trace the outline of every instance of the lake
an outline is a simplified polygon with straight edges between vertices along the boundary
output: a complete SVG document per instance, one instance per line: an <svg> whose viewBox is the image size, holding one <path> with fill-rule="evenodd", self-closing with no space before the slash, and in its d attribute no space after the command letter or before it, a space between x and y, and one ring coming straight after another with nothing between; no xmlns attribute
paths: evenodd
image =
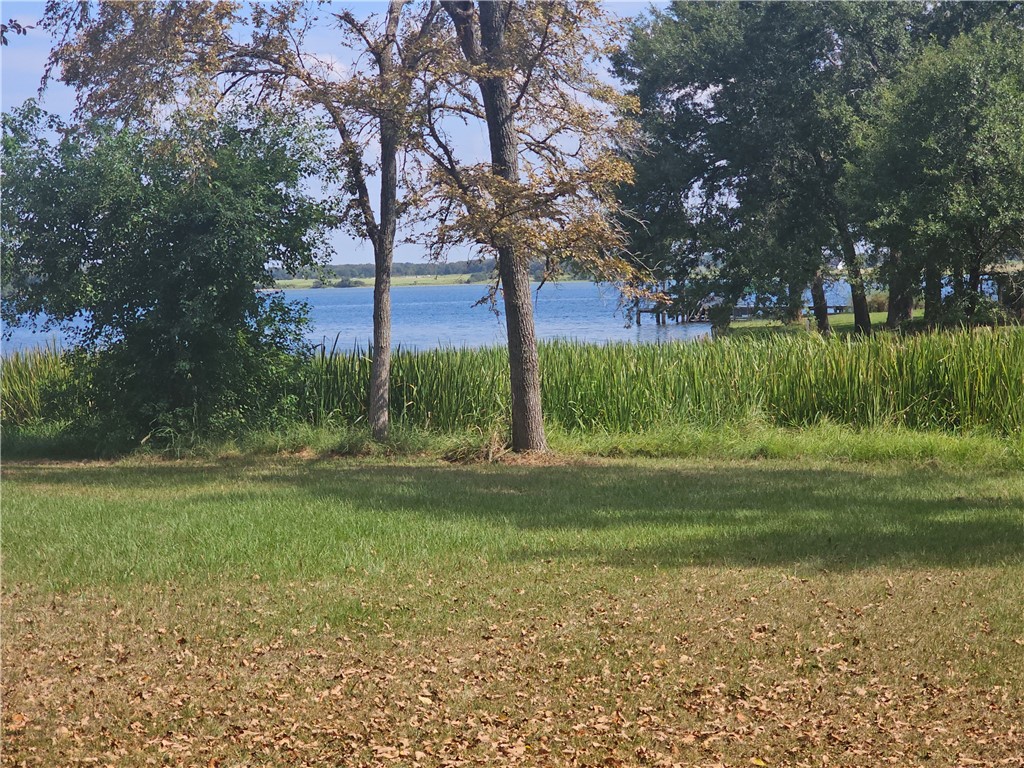
<svg viewBox="0 0 1024 768"><path fill-rule="evenodd" d="M478 303L486 294L486 285L401 286L392 288L393 346L423 350L441 347L475 347L505 344L506 339L503 314L500 299L495 309ZM536 330L540 339L567 339L596 343L620 342L643 343L690 339L710 334L709 324L673 324L657 327L648 316L642 326L626 327L623 315L617 306L618 294L614 289L585 282L559 282L546 284L534 293ZM287 299L305 302L309 308L311 326L307 336L311 342L341 349L367 348L372 336L372 288L283 290ZM38 333L19 327L3 344L4 352L45 345L49 341L64 342L63 336L52 332Z"/></svg>

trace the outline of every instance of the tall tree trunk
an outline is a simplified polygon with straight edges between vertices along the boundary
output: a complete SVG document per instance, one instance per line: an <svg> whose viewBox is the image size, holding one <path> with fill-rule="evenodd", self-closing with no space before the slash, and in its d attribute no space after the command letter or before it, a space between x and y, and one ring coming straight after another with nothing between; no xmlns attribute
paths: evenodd
<svg viewBox="0 0 1024 768"><path fill-rule="evenodd" d="M851 287L851 292L854 317L854 327L856 332L867 334L871 333L871 320L866 297L860 256L856 253L856 247L844 217L837 216L838 231L849 282Z"/></svg>
<svg viewBox="0 0 1024 768"><path fill-rule="evenodd" d="M827 300L824 287L824 278L823 273L819 270L812 281L811 288L812 304L816 322L817 329L820 334L827 337L831 335L831 330Z"/></svg>
<svg viewBox="0 0 1024 768"><path fill-rule="evenodd" d="M890 252L888 268L889 274L889 289L886 327L892 329L897 328L904 322L912 319L913 299L913 282L901 253L896 249L890 248Z"/></svg>
<svg viewBox="0 0 1024 768"><path fill-rule="evenodd" d="M503 291L509 354L512 416L512 447L515 452L547 450L542 411L539 364L530 289L528 265L517 254L513 243L497 243L499 275ZM485 110L493 173L513 183L519 183L517 146L513 112L506 79L502 77L482 77L478 81ZM511 4L507 2L481 2L477 5L480 27L480 42L486 58L499 61L505 54L505 28Z"/></svg>
<svg viewBox="0 0 1024 768"><path fill-rule="evenodd" d="M965 307L968 318L972 318L977 312L981 299L981 289L982 257L979 255L972 257L969 262L969 267L967 279L967 293Z"/></svg>
<svg viewBox="0 0 1024 768"><path fill-rule="evenodd" d="M506 253L499 251L498 270L503 289L510 369L512 421L512 447L514 451L541 451L547 448L542 412L539 363L530 289L530 274L525 264L510 250Z"/></svg>
<svg viewBox="0 0 1024 768"><path fill-rule="evenodd" d="M851 290L851 294L855 325L855 331L866 334L871 334L871 324L862 272L862 265L850 230L848 217L845 207L834 193L834 184L822 153L818 148L813 151L814 161L824 183L830 191L831 202L829 206L840 242Z"/></svg>
<svg viewBox="0 0 1024 768"><path fill-rule="evenodd" d="M784 322L788 324L795 324L801 321L803 306L803 287L792 282L787 288L787 303L785 309Z"/></svg>
<svg viewBox="0 0 1024 768"><path fill-rule="evenodd" d="M397 177L398 129L382 120L380 143L381 154L380 222L377 237L374 241L375 271L373 302L373 346L369 388L368 419L372 435L375 440L384 440L388 437L390 422L389 406L390 398L391 339L391 299L390 292L394 245L397 223Z"/></svg>
<svg viewBox="0 0 1024 768"><path fill-rule="evenodd" d="M924 277L924 314L926 323L930 326L938 325L942 302L942 275L938 264L931 260L925 266Z"/></svg>

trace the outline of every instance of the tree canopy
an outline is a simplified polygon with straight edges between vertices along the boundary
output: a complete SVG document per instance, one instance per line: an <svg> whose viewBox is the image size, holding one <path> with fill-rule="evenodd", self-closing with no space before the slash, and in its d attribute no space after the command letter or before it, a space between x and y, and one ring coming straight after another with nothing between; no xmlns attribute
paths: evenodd
<svg viewBox="0 0 1024 768"><path fill-rule="evenodd" d="M419 240L437 257L454 244L467 244L496 259L509 327L513 390L532 389L539 406L539 379L518 380L519 354L536 345L515 341L532 325L528 292L528 263L540 257L551 268L568 261L598 277L630 284L628 263L620 258L621 236L611 212L618 206L611 187L631 177L629 164L609 150L619 132L621 96L592 69L609 44L612 20L596 1L547 4L391 1L380 16L294 0L267 5L218 2L79 3L50 0L44 22L60 39L50 58L51 71L79 91L83 113L152 121L169 103L184 102L192 114L207 116L238 96L259 103L305 105L324 114L336 135L336 150L344 172L345 224L372 243L376 257L373 368L368 395L370 424L376 437L386 435L390 346L390 269L400 220L416 216L426 232ZM490 162L484 162L454 138L453 125L480 121L490 137ZM341 44L335 53L325 52L315 35L328 29ZM370 194L373 176L380 185L376 205ZM513 422L524 397L513 397Z"/></svg>
<svg viewBox="0 0 1024 768"><path fill-rule="evenodd" d="M132 440L164 428L181 431L210 427L215 419L244 421L274 395L273 373L300 351L302 312L277 295L258 292L272 286L271 266L295 269L314 264L322 250L328 211L304 190L304 179L319 166L318 140L299 122L261 113L150 132L93 121L72 131L31 103L3 117L3 315L10 326L44 317L47 324L77 321L79 341L87 351L97 415ZM47 139L47 128L60 134L58 140Z"/></svg>
<svg viewBox="0 0 1024 768"><path fill-rule="evenodd" d="M909 241L882 227L873 205L888 181L879 148L885 120L907 147L926 146L931 139L911 121L895 130L900 118L878 103L896 101L940 51L953 50L976 29L1019 31L1020 11L1017 4L819 3L739 3L675 3L636 22L624 51L615 58L615 69L639 100L646 147L629 155L637 167L637 184L620 192L625 205L637 214L631 228L634 252L677 286L692 286L694 294L729 304L752 292L774 303L784 316L808 285L842 265L852 289L857 328L870 331L865 294L866 267L876 267L870 279L890 283L890 302L908 302L928 256L908 253ZM1010 158L1004 146L975 144L972 150L962 143L942 148L963 158L985 152L987 184L1012 188L1016 181L999 157ZM986 95L945 83L948 118L977 109ZM897 218L912 229L915 216L952 222L958 215L947 205L931 206L921 197L913 214L905 210ZM900 155L905 181L930 173L920 152L892 147ZM996 86L998 65L976 70L989 89L1011 88L1005 78ZM1020 132L1020 111L1004 120L1005 140ZM979 187L968 194L975 206L983 193ZM1016 57L1005 55L1002 65L1014 67ZM1002 54L992 49L984 54L998 59Z"/></svg>
<svg viewBox="0 0 1024 768"><path fill-rule="evenodd" d="M1011 26L988 23L953 39L947 47L932 41L894 80L879 89L875 111L865 123L862 152L851 175L851 184L866 209L869 232L917 260L917 270L929 265L953 276L951 298L958 314L973 317L980 303L979 282L983 271L1012 257L1021 258L1024 237L1024 34Z"/></svg>

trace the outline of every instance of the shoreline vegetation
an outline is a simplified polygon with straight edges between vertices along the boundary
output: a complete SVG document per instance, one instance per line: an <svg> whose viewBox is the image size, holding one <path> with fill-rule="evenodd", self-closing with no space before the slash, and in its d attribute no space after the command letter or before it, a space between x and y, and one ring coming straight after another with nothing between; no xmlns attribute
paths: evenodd
<svg viewBox="0 0 1024 768"><path fill-rule="evenodd" d="M791 435L805 429L840 429L831 439L840 443L861 432L882 435L888 430L913 435L991 440L1018 455L1024 443L1024 328L1007 327L911 334L882 333L866 338L838 334L829 340L797 328L783 334L771 326L753 326L724 338L650 345L591 345L560 341L540 345L546 424L573 453L709 456L745 430L773 432L763 455L797 455ZM437 454L502 454L509 407L506 349L493 347L394 352L391 417L410 444L391 443L398 452L434 445ZM1 393L5 456L113 455L160 443L179 456L238 436L238 424L201 439L186 431L150 437L132 446L90 436L88 395L67 357L51 349L14 353L5 359ZM295 440L303 434L327 452L363 452L364 394L371 361L367 352L321 349L275 385L273 412L249 415L247 433L281 434L284 450L302 450ZM871 451L885 457L884 441L877 441ZM865 454L864 446L835 456ZM758 454L756 445L738 455ZM834 455L814 448L812 455Z"/></svg>
<svg viewBox="0 0 1024 768"><path fill-rule="evenodd" d="M496 278L482 273L455 273L439 275L405 275L392 278L391 287L421 286L445 286L469 284L485 285ZM373 278L348 278L332 281L329 277L326 281L316 278L281 278L275 280L274 290L345 288L373 288ZM568 276L549 279L547 282L585 282L584 278Z"/></svg>
<svg viewBox="0 0 1024 768"><path fill-rule="evenodd" d="M471 260L434 262L396 262L391 267L391 283L393 287L424 285L486 284L498 278L494 259ZM361 287L372 287L375 279L375 268L372 263L358 264L333 264L291 272L279 268L271 271L277 289L299 289ZM547 266L541 261L534 261L529 266L529 273L533 281L542 279ZM580 279L575 274L566 273L550 279L559 281Z"/></svg>
<svg viewBox="0 0 1024 768"><path fill-rule="evenodd" d="M392 287L411 286L473 284L493 281L496 277L492 269L480 268L475 262L428 263L409 262L395 264L396 271L391 280ZM296 289L360 287L373 287L373 264L358 264L353 265L326 265L324 275L288 275L277 269L274 273L274 289ZM1024 272L1024 261L1010 261L1000 267L1001 273L1012 274ZM567 274L548 278L548 282L577 282L590 280L584 276ZM834 281L842 281L845 277L840 270L829 270L829 278ZM863 271L865 279L870 281L878 269L866 266ZM538 282L543 265L534 265L532 282ZM410 270L415 274L404 274Z"/></svg>
<svg viewBox="0 0 1024 768"><path fill-rule="evenodd" d="M335 281L312 278L283 278L275 280L275 289L286 290L290 289L339 288L352 288L373 287L373 278L352 278ZM444 275L402 276L392 278L392 287L438 285L451 285L471 283L473 275L465 273L461 274Z"/></svg>

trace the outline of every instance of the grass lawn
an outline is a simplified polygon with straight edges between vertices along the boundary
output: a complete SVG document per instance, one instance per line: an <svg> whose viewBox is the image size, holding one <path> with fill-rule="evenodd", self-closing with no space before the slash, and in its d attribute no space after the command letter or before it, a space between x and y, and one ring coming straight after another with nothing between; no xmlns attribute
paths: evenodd
<svg viewBox="0 0 1024 768"><path fill-rule="evenodd" d="M779 320L769 319L752 319L734 320L730 325L730 333L743 334L794 333L809 330L814 331L816 326L812 315L808 324L806 317L801 323L787 324ZM829 315L830 325L833 332L839 334L852 334L854 330L854 316L852 312ZM870 317L873 330L883 328L887 318L887 312L871 312ZM913 314L914 321L922 321L924 317L924 309L914 309Z"/></svg>
<svg viewBox="0 0 1024 768"><path fill-rule="evenodd" d="M3 765L190 765L215 766L528 764L541 765L917 766L1020 765L1024 747L1024 475L1019 469L941 461L571 459L454 465L428 459L276 458L170 461L136 458L113 463L7 462L3 469Z"/></svg>

